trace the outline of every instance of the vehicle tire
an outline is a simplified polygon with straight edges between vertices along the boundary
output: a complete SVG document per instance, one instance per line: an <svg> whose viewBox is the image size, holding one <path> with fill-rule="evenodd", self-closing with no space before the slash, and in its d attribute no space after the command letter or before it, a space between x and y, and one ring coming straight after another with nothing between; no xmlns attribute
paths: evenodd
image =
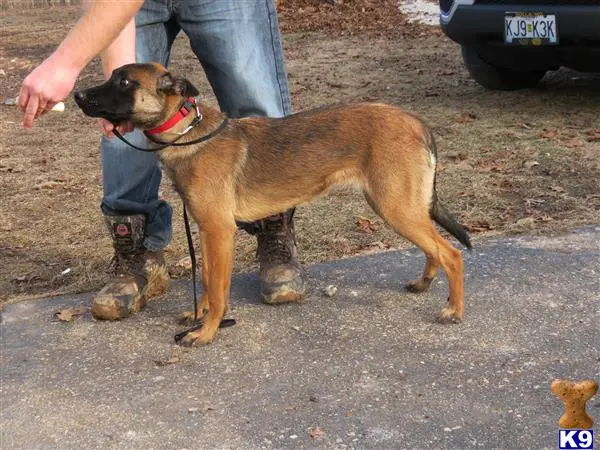
<svg viewBox="0 0 600 450"><path fill-rule="evenodd" d="M472 78L485 88L495 90L514 90L535 87L545 74L545 70L520 71L512 69L500 68L494 66L482 59L475 48L471 47L462 47L462 52L464 63Z"/></svg>

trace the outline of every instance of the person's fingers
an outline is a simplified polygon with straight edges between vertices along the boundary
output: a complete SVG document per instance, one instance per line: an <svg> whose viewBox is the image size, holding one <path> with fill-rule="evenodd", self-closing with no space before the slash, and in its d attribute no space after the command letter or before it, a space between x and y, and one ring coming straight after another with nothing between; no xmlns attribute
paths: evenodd
<svg viewBox="0 0 600 450"><path fill-rule="evenodd" d="M36 95L31 95L28 100L25 107L25 111L23 124L25 128L31 128L34 122L37 115L39 104L39 97Z"/></svg>
<svg viewBox="0 0 600 450"><path fill-rule="evenodd" d="M114 127L112 123L109 122L104 119L100 119L99 123L101 128L102 133L108 138L111 139L114 137L113 131Z"/></svg>
<svg viewBox="0 0 600 450"><path fill-rule="evenodd" d="M46 113L47 113L50 108L48 107L48 103L46 100L40 99L40 101L38 105L38 110L35 117L37 118L38 117Z"/></svg>
<svg viewBox="0 0 600 450"><path fill-rule="evenodd" d="M24 84L21 88L18 98L18 105L22 112L25 112L26 107L30 96L29 93L29 89L25 87L25 85Z"/></svg>
<svg viewBox="0 0 600 450"><path fill-rule="evenodd" d="M122 135L130 132L133 131L134 128L131 122L126 122L117 126L117 129Z"/></svg>

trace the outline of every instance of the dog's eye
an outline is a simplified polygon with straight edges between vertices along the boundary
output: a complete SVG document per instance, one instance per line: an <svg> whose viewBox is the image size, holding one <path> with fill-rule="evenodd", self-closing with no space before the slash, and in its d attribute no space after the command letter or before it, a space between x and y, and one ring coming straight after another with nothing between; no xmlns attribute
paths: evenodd
<svg viewBox="0 0 600 450"><path fill-rule="evenodd" d="M128 79L124 78L123 77L120 81L120 85L123 87L128 87L130 83L130 81Z"/></svg>

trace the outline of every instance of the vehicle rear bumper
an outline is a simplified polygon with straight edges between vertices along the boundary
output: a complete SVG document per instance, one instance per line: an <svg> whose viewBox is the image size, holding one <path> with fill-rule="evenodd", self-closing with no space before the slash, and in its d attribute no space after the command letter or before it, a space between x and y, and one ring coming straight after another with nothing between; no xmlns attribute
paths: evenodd
<svg viewBox="0 0 600 450"><path fill-rule="evenodd" d="M440 23L446 35L461 45L480 45L486 42L504 44L504 20L506 12L534 12L555 15L560 46L585 46L600 47L600 3L593 4L549 5L538 5L525 2L521 4L514 2L493 3L489 0L485 3L479 3L472 0L456 0L449 11L440 13Z"/></svg>

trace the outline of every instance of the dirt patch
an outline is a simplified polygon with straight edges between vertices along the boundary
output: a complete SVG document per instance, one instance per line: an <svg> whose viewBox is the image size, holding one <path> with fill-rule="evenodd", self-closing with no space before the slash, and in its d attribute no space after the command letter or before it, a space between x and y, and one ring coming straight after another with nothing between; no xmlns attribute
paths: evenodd
<svg viewBox="0 0 600 450"><path fill-rule="evenodd" d="M337 14L335 5L305 0L317 10L300 13L300 2L287 2L282 11L286 56L293 102L295 111L334 102L369 100L392 103L422 115L434 128L439 146L439 192L447 207L472 229L476 241L478 235L523 233L549 233L588 223L600 223L600 125L598 118L600 77L565 71L549 74L538 89L519 92L488 92L471 81L462 64L459 49L436 28L408 25L399 17L396 31L391 21L383 26L391 33L353 29L361 21L349 18L347 28L325 28L328 32L306 32L324 14ZM98 146L99 133L94 121L84 117L69 98L65 114L46 114L30 132L21 127L22 116L14 107L0 106L2 130L0 153L0 299L5 300L41 294L96 290L106 279L105 271L112 249L100 215L101 181ZM298 209L296 223L301 260L311 263L411 245L383 225L358 192L345 188ZM1 13L0 100L15 95L25 74L53 50L77 16L76 9L63 8ZM189 74L208 104L217 104L184 35L174 45L172 71ZM189 272L177 272L174 264L187 254L179 200L167 180L162 194L174 207L174 238L167 255L175 276L189 276ZM240 232L236 243L235 270L244 271L256 269L254 239ZM82 75L77 86L88 86L102 80L97 60ZM359 226L367 218L376 226ZM345 9L354 2L343 2Z"/></svg>

